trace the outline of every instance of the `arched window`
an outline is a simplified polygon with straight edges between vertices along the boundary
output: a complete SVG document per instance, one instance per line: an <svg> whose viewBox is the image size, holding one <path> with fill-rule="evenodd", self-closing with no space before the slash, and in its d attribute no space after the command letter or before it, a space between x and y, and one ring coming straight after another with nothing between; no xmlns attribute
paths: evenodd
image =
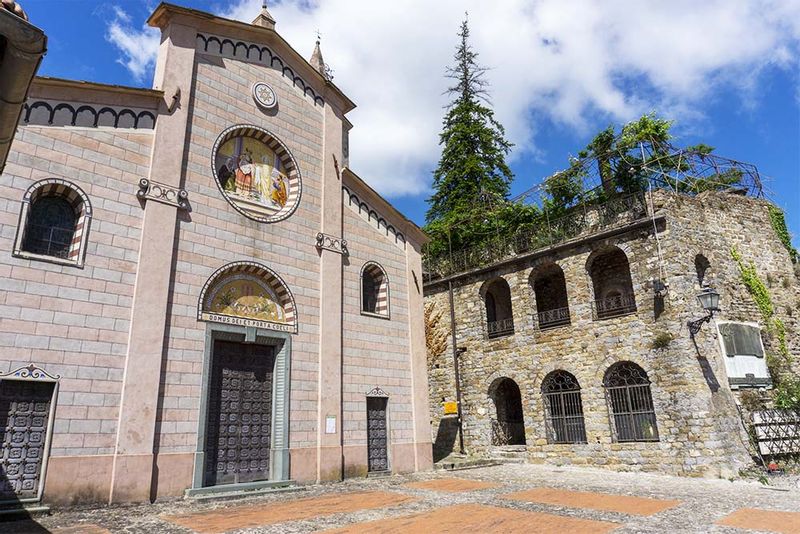
<svg viewBox="0 0 800 534"><path fill-rule="evenodd" d="M489 389L489 396L495 406L496 419L492 419L492 445L525 445L525 431L520 389L514 380L504 377L494 381Z"/></svg>
<svg viewBox="0 0 800 534"><path fill-rule="evenodd" d="M363 267L361 273L361 309L362 313L377 315L385 317L389 317L389 289L388 278L385 272L381 266L374 262L368 262Z"/></svg>
<svg viewBox="0 0 800 534"><path fill-rule="evenodd" d="M22 247L22 251L43 255L64 258L68 257L77 221L77 216L71 204L64 198L60 196L45 196L39 198L32 203Z"/></svg>
<svg viewBox="0 0 800 534"><path fill-rule="evenodd" d="M659 439L649 379L646 372L639 366L631 362L620 362L611 366L606 372L604 379L604 384L609 412L611 417L613 438L618 442L647 441L658 441Z"/></svg>
<svg viewBox="0 0 800 534"><path fill-rule="evenodd" d="M697 276L698 283L701 288L706 284L706 279L710 269L711 265L709 260L703 254L699 254L695 256L694 264Z"/></svg>
<svg viewBox="0 0 800 534"><path fill-rule="evenodd" d="M593 310L595 319L606 319L628 314L636 311L636 306L629 264L626 254L617 247L613 247L593 253L586 265L592 283L594 294Z"/></svg>
<svg viewBox="0 0 800 534"><path fill-rule="evenodd" d="M542 391L545 409L547 436L549 443L587 443L579 382L573 375L563 370L557 370L548 374L542 384Z"/></svg>
<svg viewBox="0 0 800 534"><path fill-rule="evenodd" d="M514 325L513 321L510 289L508 283L502 278L498 278L486 284L484 292L484 301L486 313L487 329L487 334L490 339L511 335L514 333Z"/></svg>
<svg viewBox="0 0 800 534"><path fill-rule="evenodd" d="M534 271L531 281L536 298L537 324L541 330L570 324L570 316L566 286L563 270L554 262Z"/></svg>
<svg viewBox="0 0 800 534"><path fill-rule="evenodd" d="M60 263L82 266L89 225L91 218L91 207L85 194L74 185L60 179L47 179L34 184L28 189L23 197L21 214L14 247L14 255L34 259L44 259Z"/></svg>

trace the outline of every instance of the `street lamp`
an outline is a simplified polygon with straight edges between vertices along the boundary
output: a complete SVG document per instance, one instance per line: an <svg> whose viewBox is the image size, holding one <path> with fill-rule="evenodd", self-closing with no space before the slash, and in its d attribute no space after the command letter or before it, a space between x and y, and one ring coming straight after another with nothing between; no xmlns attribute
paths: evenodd
<svg viewBox="0 0 800 534"><path fill-rule="evenodd" d="M703 323L709 322L715 312L720 310L719 305L719 300L720 296L717 291L710 287L704 287L699 295L697 295L697 299L703 309L707 311L707 315L697 320L687 322L689 328L690 336L693 338L700 330Z"/></svg>

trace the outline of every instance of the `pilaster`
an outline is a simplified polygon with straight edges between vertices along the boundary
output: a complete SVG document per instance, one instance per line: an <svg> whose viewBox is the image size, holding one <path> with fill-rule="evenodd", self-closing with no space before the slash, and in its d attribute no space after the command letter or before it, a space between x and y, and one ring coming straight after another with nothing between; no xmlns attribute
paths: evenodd
<svg viewBox="0 0 800 534"><path fill-rule="evenodd" d="M144 211L137 274L133 297L130 332L123 383L109 502L144 501L150 499L154 467L154 439L167 317L167 305L170 289L178 211L186 207L172 197L186 200L185 193L181 193L182 169L188 118L188 102L193 74L196 32L193 28L170 23L162 32L162 40L156 72L155 87L163 89L167 95L179 94L177 99L161 103L155 131L148 185L156 184L163 195L144 187L139 195ZM135 194L140 184L131 184L131 194Z"/></svg>
<svg viewBox="0 0 800 534"><path fill-rule="evenodd" d="M343 258L345 250L325 246L317 248L320 255L320 319L318 409L318 432L317 477L320 481L341 480L343 467L342 438L342 321ZM342 131L343 117L327 103L324 118L322 219L320 232L335 239L342 237L342 188L339 163L342 159Z"/></svg>

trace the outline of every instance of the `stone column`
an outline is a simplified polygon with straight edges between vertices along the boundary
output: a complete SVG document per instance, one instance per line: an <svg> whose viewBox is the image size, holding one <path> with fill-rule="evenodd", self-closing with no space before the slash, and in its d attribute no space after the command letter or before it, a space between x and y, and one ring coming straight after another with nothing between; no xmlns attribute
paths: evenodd
<svg viewBox="0 0 800 534"><path fill-rule="evenodd" d="M137 274L133 297L130 333L123 383L109 502L145 501L150 499L154 467L154 438L167 317L167 305L170 287L178 209L177 204L148 199L146 193L143 198L144 210ZM162 29L162 38L154 86L165 91L166 100L161 107L156 125L149 178L151 184L162 184L164 188L176 191L181 187L190 94L194 62L196 30L173 23ZM183 95L171 113L166 107L179 87ZM131 184L131 195L135 192L135 184Z"/></svg>
<svg viewBox="0 0 800 534"><path fill-rule="evenodd" d="M320 324L318 400L318 432L317 477L319 481L341 480L343 466L342 435L342 306L343 275L342 255L336 251L320 247ZM342 186L338 163L342 161L342 136L343 118L327 102L325 106L322 177L322 211L321 232L337 238L342 238ZM329 420L334 424L333 432L328 432Z"/></svg>

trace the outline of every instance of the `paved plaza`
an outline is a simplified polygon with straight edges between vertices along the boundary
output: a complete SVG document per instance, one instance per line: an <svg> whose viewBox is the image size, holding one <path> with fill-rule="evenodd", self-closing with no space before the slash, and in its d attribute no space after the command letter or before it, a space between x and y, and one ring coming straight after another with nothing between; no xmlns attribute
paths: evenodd
<svg viewBox="0 0 800 534"><path fill-rule="evenodd" d="M2 532L53 532L59 534L104 534L109 532L208 533L238 532L289 533L321 532L342 533L504 533L707 532L730 533L757 532L800 533L800 489L767 487L757 482L683 478L650 474L609 472L601 470L529 465L503 465L448 473L439 471L407 476L352 480L341 483L306 487L301 490L235 500L202 502L178 500L150 505L140 505L66 509L29 521L0 524Z"/></svg>

